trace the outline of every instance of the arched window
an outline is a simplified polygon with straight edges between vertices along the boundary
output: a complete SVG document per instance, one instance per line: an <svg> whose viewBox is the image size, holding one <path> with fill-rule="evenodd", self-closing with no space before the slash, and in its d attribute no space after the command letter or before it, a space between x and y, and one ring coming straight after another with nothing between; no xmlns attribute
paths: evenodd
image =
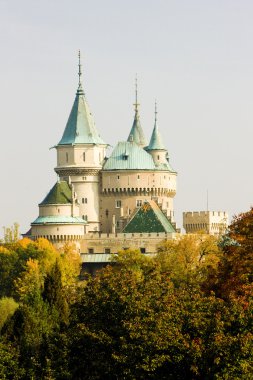
<svg viewBox="0 0 253 380"><path fill-rule="evenodd" d="M83 152L83 161L85 161L85 152Z"/></svg>

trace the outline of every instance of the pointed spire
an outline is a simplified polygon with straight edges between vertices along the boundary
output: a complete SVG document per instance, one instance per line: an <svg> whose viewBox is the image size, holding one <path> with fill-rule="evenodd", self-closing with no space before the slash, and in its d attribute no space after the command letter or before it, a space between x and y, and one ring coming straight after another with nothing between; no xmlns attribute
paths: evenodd
<svg viewBox="0 0 253 380"><path fill-rule="evenodd" d="M160 132L158 128L157 121L157 103L155 100L155 120L154 127L150 141L149 145L147 148L148 151L153 150L167 150L163 142Z"/></svg>
<svg viewBox="0 0 253 380"><path fill-rule="evenodd" d="M138 80L137 75L136 73L135 82L135 101L134 105L135 109L135 114L139 113L138 112L138 105L139 107L138 98Z"/></svg>
<svg viewBox="0 0 253 380"><path fill-rule="evenodd" d="M85 96L81 81L82 73L81 54L79 49L78 56L78 86L74 103L62 137L58 145L81 144L99 144L106 145L99 135L97 130L91 113L87 102Z"/></svg>
<svg viewBox="0 0 253 380"><path fill-rule="evenodd" d="M78 84L77 95L84 95L84 91L83 90L81 78L82 74L82 70L81 57L81 53L79 49L78 54L78 75L79 79L78 80Z"/></svg>
<svg viewBox="0 0 253 380"><path fill-rule="evenodd" d="M138 86L137 75L136 73L135 82L135 96L134 111L135 109L134 121L129 135L127 141L130 142L134 142L138 145L142 147L144 147L148 144L141 126L139 114L138 92Z"/></svg>
<svg viewBox="0 0 253 380"><path fill-rule="evenodd" d="M155 126L157 122L157 112L158 114L157 109L157 102L155 99Z"/></svg>

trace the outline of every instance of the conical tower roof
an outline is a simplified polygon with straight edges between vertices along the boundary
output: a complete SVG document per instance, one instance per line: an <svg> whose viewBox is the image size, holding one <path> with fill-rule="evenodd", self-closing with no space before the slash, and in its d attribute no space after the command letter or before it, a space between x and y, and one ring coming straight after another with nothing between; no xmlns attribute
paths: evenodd
<svg viewBox="0 0 253 380"><path fill-rule="evenodd" d="M139 112L138 106L139 107L137 96L138 95L137 88L137 77L136 79L136 85L135 83L136 89L135 87L136 95L136 100L134 105L135 107L135 114L133 124L129 135L127 141L130 142L134 142L141 147L143 147L147 146L147 141L144 134L143 130L141 126Z"/></svg>
<svg viewBox="0 0 253 380"><path fill-rule="evenodd" d="M149 145L148 146L146 149L147 151L156 150L167 150L163 142L160 132L158 128L157 121L157 105L155 105L155 122Z"/></svg>
<svg viewBox="0 0 253 380"><path fill-rule="evenodd" d="M40 204L42 205L57 204L71 204L72 202L72 191L69 185L66 181L58 181L53 187L44 199Z"/></svg>
<svg viewBox="0 0 253 380"><path fill-rule="evenodd" d="M62 145L89 144L101 144L106 145L100 136L97 130L91 113L88 104L86 100L81 81L81 77L82 73L81 70L80 55L79 51L79 82L74 103L67 122L63 135L58 145Z"/></svg>

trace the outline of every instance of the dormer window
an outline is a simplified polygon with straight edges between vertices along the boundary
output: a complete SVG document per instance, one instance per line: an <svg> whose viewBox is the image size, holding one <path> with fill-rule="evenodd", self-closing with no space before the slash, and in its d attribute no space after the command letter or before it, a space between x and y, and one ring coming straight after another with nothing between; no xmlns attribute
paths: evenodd
<svg viewBox="0 0 253 380"><path fill-rule="evenodd" d="M123 157L123 160L127 160L129 156L129 155L125 150L125 152L122 157Z"/></svg>

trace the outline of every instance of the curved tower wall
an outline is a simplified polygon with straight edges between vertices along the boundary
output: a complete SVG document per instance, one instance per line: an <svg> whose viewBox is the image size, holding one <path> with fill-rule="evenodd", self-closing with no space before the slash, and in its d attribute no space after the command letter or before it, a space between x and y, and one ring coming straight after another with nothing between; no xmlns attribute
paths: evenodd
<svg viewBox="0 0 253 380"><path fill-rule="evenodd" d="M176 193L176 173L165 171L141 171L116 170L112 171L102 171L101 196L100 216L101 222L101 231L108 233L113 231L114 218L115 220L115 228L116 232L121 230L127 222L131 214L146 200L154 199L160 207L169 218L174 222L174 214L173 199Z"/></svg>
<svg viewBox="0 0 253 380"><path fill-rule="evenodd" d="M79 144L81 145L65 146L57 146L57 166L55 170L60 177L60 179L68 181L73 185L76 200L79 206L79 216L86 220L89 224L88 231L100 231L99 209L100 197L100 173L105 155L105 145L101 145Z"/></svg>

